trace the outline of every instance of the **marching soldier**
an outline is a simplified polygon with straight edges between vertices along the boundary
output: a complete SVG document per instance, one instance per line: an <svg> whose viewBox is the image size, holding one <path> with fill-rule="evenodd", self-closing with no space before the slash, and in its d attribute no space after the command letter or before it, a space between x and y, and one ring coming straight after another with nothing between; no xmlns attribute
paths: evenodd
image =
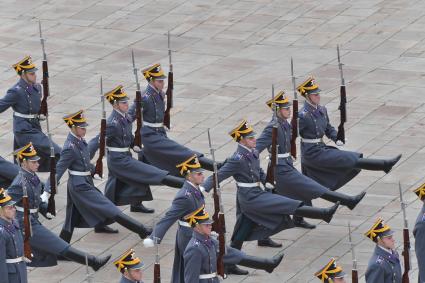
<svg viewBox="0 0 425 283"><path fill-rule="evenodd" d="M337 141L337 132L330 123L326 107L320 105L320 90L313 77L310 77L297 88L298 92L306 99L303 107L299 113L299 130L301 138L302 172L322 185L332 190L336 190L348 182L358 174L362 169L389 172L392 168L400 159L401 155L391 159L373 159L363 158L363 154L355 152L340 150L334 147L326 145L322 140L325 135L339 146L343 145L345 141Z"/></svg>
<svg viewBox="0 0 425 283"><path fill-rule="evenodd" d="M266 104L272 109L276 106L277 126L277 162L275 170L276 189L275 192L289 198L300 200L307 204L312 205L311 200L319 197L334 203L338 201L342 204L352 209L361 201L365 194L365 191L356 196L350 196L335 192L325 187L308 177L300 173L293 165L293 161L291 155L291 137L292 129L287 120L291 115L290 103L283 90L273 99L269 100ZM257 139L256 148L260 153L266 148L270 147L272 143L272 130L276 122L272 119L263 131L260 137ZM294 217L294 222L295 226L311 229L316 227L307 222L302 218L298 217Z"/></svg>
<svg viewBox="0 0 425 283"><path fill-rule="evenodd" d="M142 278L143 280L143 273L142 269L144 265L140 258L135 255L135 251L133 249L129 249L116 260L115 259L114 264L122 275L119 283L143 283Z"/></svg>
<svg viewBox="0 0 425 283"><path fill-rule="evenodd" d="M105 190L105 195L117 205L131 205L130 210L133 212L139 212L152 213L155 211L146 207L141 202L153 200L149 185L165 185L177 188L181 187L184 181L182 178L178 178L171 175L166 171L137 160L132 157L130 150L133 146L132 122L136 119L134 113L128 113L128 96L123 90L123 86L119 86L105 94L106 99L112 104L113 110L107 121L106 133L107 159L109 175ZM171 163L172 161L164 154L162 158Z"/></svg>
<svg viewBox="0 0 425 283"><path fill-rule="evenodd" d="M260 185L265 185L265 175L260 165L258 151L255 149L256 143L255 133L252 127L248 125L246 120L244 120L228 134L238 143L237 150L224 164L218 171L218 181L220 182L232 176L236 181L237 189L237 220L232 238L232 247L240 249L244 241L259 240L264 239L285 229L295 227L289 215L303 216L318 219L322 219L329 223L339 204L333 206L325 209L306 206L299 200L295 200L263 190ZM228 266L228 274L247 274L247 272L239 269L235 266ZM205 189L208 193L213 187L213 178L209 177L204 184Z"/></svg>
<svg viewBox="0 0 425 283"><path fill-rule="evenodd" d="M418 263L419 271L419 278L418 283L425 283L425 204L423 204L422 208L416 220L415 226L413 232L415 239L415 251ZM425 184L423 184L419 188L414 191L418 196L423 203L425 200Z"/></svg>
<svg viewBox="0 0 425 283"><path fill-rule="evenodd" d="M191 213L206 203L200 186L204 180L203 170L196 155L193 155L192 157L176 166L179 170L180 174L186 178L186 179L182 187L177 193L169 209L164 216L156 225L150 237L144 240L144 245L147 247L154 247L154 240L160 243L165 234L176 221L178 222L178 229L176 235L176 239L172 277L172 282L175 283L184 282L184 268L183 253L192 236L192 231L191 227L184 219L185 216Z"/></svg>
<svg viewBox="0 0 425 283"><path fill-rule="evenodd" d="M401 283L402 281L401 267L398 253L395 249L395 241L393 237L394 233L388 225L384 223L382 218L379 218L370 230L364 234L377 244L376 245L373 255L369 261L365 276L367 283Z"/></svg>
<svg viewBox="0 0 425 283"><path fill-rule="evenodd" d="M66 218L60 236L62 239L69 243L71 239L73 231L75 227L82 228L95 227L95 232L112 232L110 228L104 225L116 222L139 235L143 239L151 233L151 229L146 227L142 224L122 212L107 198L94 185L92 177L94 173L94 167L90 162L98 147L98 137L96 137L87 144L84 138L86 133L87 121L82 110L62 118L70 129L67 139L64 144L60 159L57 164L57 181L58 183L67 169L69 176L67 186L67 203ZM49 179L46 183L47 188L50 183Z"/></svg>
<svg viewBox="0 0 425 283"><path fill-rule="evenodd" d="M175 176L180 176L174 165L196 154L203 168L208 170L213 171L213 161L205 157L201 153L195 152L188 148L167 137L166 131L163 124L165 108L165 95L163 91L164 83L166 76L161 68L160 64L156 64L141 71L149 83L142 97L143 126L141 131L143 146L144 146L143 155L148 162L159 168L166 170ZM137 105L132 104L132 112Z"/></svg>
<svg viewBox="0 0 425 283"><path fill-rule="evenodd" d="M40 267L52 266L57 265L57 257L60 256L75 262L85 265L86 261L86 253L76 249L44 227L39 220L39 212L48 219L53 218L47 211L48 192L43 190L42 183L36 174L39 165L37 153L32 144L30 143L25 146L18 149L14 152L21 167L19 174L14 180L8 189L8 193L16 203L17 217L20 227L23 227L24 210L22 200L24 193L24 186L27 191L28 196L30 219L32 234L30 240L31 248L34 256L29 266ZM100 257L96 257L92 255L87 255L88 263L91 268L96 271L106 264L111 256Z"/></svg>
<svg viewBox="0 0 425 283"><path fill-rule="evenodd" d="M219 250L219 244L217 240L212 237L211 233L213 221L209 218L209 214L205 211L205 207L201 206L200 208L185 217L185 221L193 228L193 235L185 250L183 255L185 263L184 272L184 282L188 283L203 282L220 282L217 273L217 257ZM283 258L283 254L280 254L270 259L266 258L261 258L247 255L239 250L231 247L226 247L226 252L223 258L224 264L237 264L256 269L262 269L271 274L275 268L279 265Z"/></svg>
<svg viewBox="0 0 425 283"><path fill-rule="evenodd" d="M49 172L50 143L47 135L42 132L40 121L44 117L40 117L39 114L41 103L41 86L36 81L36 73L37 69L30 56L26 56L24 59L13 65L13 67L21 79L11 88L7 92L6 96L0 99L0 113L4 112L11 106L14 112L13 117L14 145L14 149L22 147L31 142L39 150L40 158L40 172ZM59 159L60 148L57 144L53 143L56 159Z"/></svg>
<svg viewBox="0 0 425 283"><path fill-rule="evenodd" d="M23 240L19 225L15 220L16 212L15 203L10 196L6 194L6 191L2 188L0 188L0 275L0 283L27 283L27 275L26 264L24 258L24 247Z"/></svg>
<svg viewBox="0 0 425 283"><path fill-rule="evenodd" d="M315 274L316 277L320 279L322 283L344 283L346 282L344 278L345 276L346 275L341 266L338 266L334 258L332 258L327 265L317 272Z"/></svg>
<svg viewBox="0 0 425 283"><path fill-rule="evenodd" d="M0 187L8 187L17 175L19 171L19 166L10 162L6 160L0 156Z"/></svg>

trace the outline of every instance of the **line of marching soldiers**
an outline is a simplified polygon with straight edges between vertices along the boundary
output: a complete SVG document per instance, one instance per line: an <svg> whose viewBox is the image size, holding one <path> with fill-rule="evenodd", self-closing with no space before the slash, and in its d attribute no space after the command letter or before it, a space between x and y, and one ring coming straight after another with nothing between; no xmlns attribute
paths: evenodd
<svg viewBox="0 0 425 283"><path fill-rule="evenodd" d="M98 135L87 142L85 138L88 124L83 110L64 116L64 122L70 131L62 148L51 140L49 129L47 135L42 131L40 122L48 119L48 112L42 110L48 94L48 80L47 61L43 60L43 89L37 82L36 67L29 55L13 66L20 78L0 101L0 112L13 108L14 153L16 164L0 159L0 175L3 188L0 193L0 282L27 282L26 266L44 267L56 265L58 260L68 260L87 265L96 271L108 262L111 256L98 257L77 249L69 245L75 228L94 228L96 233L119 233L107 225L115 222L139 235L146 247L158 246L173 223L178 223L172 278L172 282L217 282L228 274L244 275L249 273L242 266L273 272L283 259L282 253L270 258L252 256L241 251L245 241L258 241L259 246L282 247L269 237L291 227L316 228L304 218L319 219L330 222L339 205L354 209L365 195L364 191L352 197L337 191L363 170L376 170L388 173L400 159L401 155L391 159L370 159L357 152L346 151L324 144L324 135L341 147L345 142L343 124L337 131L330 123L326 107L320 105L320 88L311 76L295 89L305 98L304 104L295 117L296 124L289 123L292 104L282 90L265 104L274 112L271 120L257 139L253 128L245 119L228 133L237 145L235 152L222 163L216 162L210 140L211 160L167 137L165 126L169 127L170 95L163 92L166 77L159 63L144 69L142 73L149 85L141 93L135 69L139 97L130 105L128 96L121 85L101 95L114 108ZM366 282L402 282L402 271L391 228L379 219L365 235L377 244L366 272ZM153 229L122 212L117 206L130 205L132 212L154 213L142 203L153 200L150 185L165 185L178 189L169 209ZM226 247L224 213L221 198L220 182L233 176L237 187L237 220L229 246ZM39 213L49 220L55 216L54 199L56 187L68 170L66 218L59 236L46 229L39 220ZM130 248L113 262L122 274L121 282L141 282L143 263ZM425 279L425 256L423 247L425 240L425 209L423 208L415 224L416 250L421 278ZM90 163L96 152L106 149L108 173L105 195L94 186L93 178L102 175L102 171ZM323 282L344 282L344 273L333 258L324 268L315 274ZM299 134L301 143L302 174L293 166L294 138ZM205 210L205 192L213 191L215 212L211 218ZM269 173L265 173L260 166L259 154L266 149L270 152ZM322 198L335 204L327 208L312 207L312 199ZM44 183L37 177L37 171L50 171L50 178ZM421 200L425 199L425 185L415 191ZM215 172L204 180L204 169ZM134 135L132 125L135 120L138 126ZM154 278L159 282L159 267ZM138 153L138 158L133 158L131 151ZM294 106L299 104L295 98Z"/></svg>

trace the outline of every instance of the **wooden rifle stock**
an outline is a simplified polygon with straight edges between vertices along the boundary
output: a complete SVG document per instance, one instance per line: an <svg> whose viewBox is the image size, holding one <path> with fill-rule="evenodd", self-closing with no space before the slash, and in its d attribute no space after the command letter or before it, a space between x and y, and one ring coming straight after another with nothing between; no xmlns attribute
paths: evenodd
<svg viewBox="0 0 425 283"><path fill-rule="evenodd" d="M42 115L47 116L48 114L48 110L47 99L49 95L49 79L48 68L48 64L46 60L43 60L42 64L43 76L42 82L43 90L43 96L41 102L39 113L39 115Z"/></svg>
<svg viewBox="0 0 425 283"><path fill-rule="evenodd" d="M352 283L358 283L358 271L356 270L352 270Z"/></svg>
<svg viewBox="0 0 425 283"><path fill-rule="evenodd" d="M225 239L225 222L224 213L220 212L218 217L219 221L220 232L218 234L219 248L219 252L217 258L217 274L224 278L225 275L224 260L223 260L225 255L226 249L225 244L226 246Z"/></svg>
<svg viewBox="0 0 425 283"><path fill-rule="evenodd" d="M161 277L160 264L159 262L155 262L154 267L154 278L153 283L161 283Z"/></svg>
<svg viewBox="0 0 425 283"><path fill-rule="evenodd" d="M103 176L103 159L105 155L106 137L106 119L102 117L100 130L99 147L99 154L98 158L96 162L95 169L95 174L102 178Z"/></svg>
<svg viewBox="0 0 425 283"><path fill-rule="evenodd" d="M136 105L136 128L134 134L134 140L133 145L138 147L141 148L142 148L141 132L142 126L142 103L141 92L140 90L136 90L136 101L135 99Z"/></svg>
<svg viewBox="0 0 425 283"><path fill-rule="evenodd" d="M271 152L270 161L268 165L266 178L266 182L267 182L274 185L275 183L275 170L277 162L277 138L278 132L277 125L274 125L272 131L272 139Z"/></svg>
<svg viewBox="0 0 425 283"><path fill-rule="evenodd" d="M410 262L410 254L409 256L410 248L409 229L405 228L403 230L403 234L404 248L402 253L404 261L404 272L402 276L402 283L408 283L410 282L409 278Z"/></svg>
<svg viewBox="0 0 425 283"><path fill-rule="evenodd" d="M220 231L219 215L220 211L220 199L217 191L216 176L216 172L214 172L213 175L213 191L214 209L214 213L212 217L213 221L214 221L212 225L212 231L219 233Z"/></svg>
<svg viewBox="0 0 425 283"><path fill-rule="evenodd" d="M57 193L56 171L56 159L54 154L54 150L55 149L51 148L50 165L50 192L50 196L48 202L47 208L47 212L54 216L56 216L55 196Z"/></svg>
<svg viewBox="0 0 425 283"><path fill-rule="evenodd" d="M337 138L337 140L339 140L345 143L345 131L344 124L347 120L346 111L346 105L347 101L346 96L346 90L345 85L341 85L340 90L340 104L338 110L339 108L340 114L340 123L338 127Z"/></svg>
<svg viewBox="0 0 425 283"><path fill-rule="evenodd" d="M166 126L169 130L171 125L170 118L170 114L171 109L173 106L173 72L170 71L168 74L168 85L166 93L167 101L167 106L164 115L164 120L163 122L165 126Z"/></svg>
<svg viewBox="0 0 425 283"><path fill-rule="evenodd" d="M30 212L28 196L26 192L26 188L22 189L24 190L22 201L23 210L24 210L23 214L24 244L24 255L27 259L32 260L32 253L30 244L31 232ZM25 186L24 183L23 186Z"/></svg>
<svg viewBox="0 0 425 283"><path fill-rule="evenodd" d="M291 121L291 126L292 130L291 137L291 155L295 160L297 157L297 153L296 140L298 136L298 101L299 100L295 99L293 101L293 113Z"/></svg>

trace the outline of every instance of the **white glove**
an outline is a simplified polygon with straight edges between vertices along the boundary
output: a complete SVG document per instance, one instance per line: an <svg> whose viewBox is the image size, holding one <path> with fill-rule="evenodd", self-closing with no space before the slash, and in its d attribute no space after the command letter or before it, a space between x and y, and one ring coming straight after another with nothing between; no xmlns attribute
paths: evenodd
<svg viewBox="0 0 425 283"><path fill-rule="evenodd" d="M344 146L344 142L340 140L337 140L335 143L336 145L341 147Z"/></svg>
<svg viewBox="0 0 425 283"><path fill-rule="evenodd" d="M138 146L134 146L133 149L133 151L137 153L141 152L141 148Z"/></svg>
<svg viewBox="0 0 425 283"><path fill-rule="evenodd" d="M48 212L46 213L46 217L49 221L50 220L54 218L55 218L55 216Z"/></svg>
<svg viewBox="0 0 425 283"><path fill-rule="evenodd" d="M39 114L38 117L39 121L43 121L46 120L46 116L42 114Z"/></svg>
<svg viewBox="0 0 425 283"><path fill-rule="evenodd" d="M200 185L199 187L200 191L204 193L206 191L205 187L204 187Z"/></svg>
<svg viewBox="0 0 425 283"><path fill-rule="evenodd" d="M147 238L143 240L143 245L147 248L155 247L154 246L154 242L151 238Z"/></svg>
<svg viewBox="0 0 425 283"><path fill-rule="evenodd" d="M266 190L274 190L275 188L276 187L272 184L268 182L266 182L264 186Z"/></svg>
<svg viewBox="0 0 425 283"><path fill-rule="evenodd" d="M216 240L218 239L219 234L217 232L213 231L211 231L210 237Z"/></svg>
<svg viewBox="0 0 425 283"><path fill-rule="evenodd" d="M101 178L97 173L95 175L94 173L93 179L98 180L103 180L102 176Z"/></svg>
<svg viewBox="0 0 425 283"><path fill-rule="evenodd" d="M40 198L42 202L47 203L51 194L49 193L50 192L44 191L42 195L41 194Z"/></svg>

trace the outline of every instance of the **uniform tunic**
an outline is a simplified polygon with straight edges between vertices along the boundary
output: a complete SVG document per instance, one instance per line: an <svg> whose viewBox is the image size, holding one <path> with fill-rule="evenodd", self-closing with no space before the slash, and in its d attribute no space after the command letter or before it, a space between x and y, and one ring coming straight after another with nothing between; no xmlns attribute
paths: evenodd
<svg viewBox="0 0 425 283"><path fill-rule="evenodd" d="M203 156L203 155L188 148L167 137L164 127L151 127L144 124L141 131L142 141L144 147L143 154L149 163L161 169L166 170L175 176L180 177L179 171L175 166L183 162L195 154L199 157ZM148 85L142 96L143 114L143 121L150 123L163 123L165 108L165 95L162 91L158 92L155 88L150 85ZM136 104L132 104L132 111L135 111Z"/></svg>
<svg viewBox="0 0 425 283"><path fill-rule="evenodd" d="M324 142L311 143L301 142L302 166L302 172L309 177L326 187L332 190L337 190L357 175L361 170L355 167L358 159L362 157L362 153L340 150L331 146L327 146ZM306 101L303 108L299 111L299 131L301 138L308 139L321 139L324 135L336 143L337 137L337 133L333 126L330 124L326 108L320 105L316 108Z"/></svg>
<svg viewBox="0 0 425 283"><path fill-rule="evenodd" d="M367 283L401 283L402 281L401 267L399 257L397 252L391 253L381 248L377 245L375 249L371 259L369 261L365 276Z"/></svg>
<svg viewBox="0 0 425 283"><path fill-rule="evenodd" d="M41 267L52 266L57 265L57 256L62 252L69 247L68 243L64 241L52 232L43 226L39 219L39 213L30 213L30 221L32 229L32 235L30 239L30 243L34 257L32 261L28 266ZM20 172L14 180L8 189L8 193L16 203L16 207L23 207L22 201L23 193L23 184L26 187L28 196L29 208L32 209L39 209L41 204L40 196L42 192L42 184L38 176L21 168ZM23 212L17 211L16 216L20 227L23 227Z"/></svg>
<svg viewBox="0 0 425 283"><path fill-rule="evenodd" d="M38 154L41 158L39 172L49 172L50 143L48 137L43 132L38 118L30 119L20 117L13 115L14 147L16 149L24 146L31 142L32 142ZM39 84L31 85L26 82L21 78L13 87L8 90L6 95L0 100L0 114L12 106L13 111L23 114L38 114L41 106L41 87ZM56 158L59 158L60 148L57 144L53 143Z"/></svg>
<svg viewBox="0 0 425 283"><path fill-rule="evenodd" d="M7 188L11 183L18 173L20 168L16 165L8 161L1 157L0 158L0 187Z"/></svg>
<svg viewBox="0 0 425 283"><path fill-rule="evenodd" d="M416 220L415 227L414 226L413 234L415 238L415 251L418 263L419 271L419 278L420 278L419 282L421 283L425 282L425 204L424 204Z"/></svg>
<svg viewBox="0 0 425 283"><path fill-rule="evenodd" d="M70 173L67 185L67 196L66 217L64 225L64 231L72 232L74 227L83 228L95 227L96 225L113 223L115 216L122 212L94 186L92 176L77 176ZM79 172L94 172L94 167L90 162L98 147L98 137L96 137L87 144L84 139L80 139L71 133L69 133L64 145L59 162L57 164L57 183L59 181L67 169Z"/></svg>
<svg viewBox="0 0 425 283"><path fill-rule="evenodd" d="M184 273L184 282L189 283L193 283L197 282L202 283L217 283L221 281L216 277L209 279L199 279L200 275L215 273L217 270L217 256L219 252L219 245L218 241L205 235L203 235L193 230L193 235L184 253L185 266ZM223 258L223 262L226 264L237 264L244 258L245 254L239 250L226 246L226 253Z"/></svg>
<svg viewBox="0 0 425 283"><path fill-rule="evenodd" d="M284 158L278 158L275 170L276 188L276 192L289 198L301 200L308 203L313 199L317 198L323 195L328 189L318 183L310 178L300 173L293 165L293 161L291 156ZM278 118L277 137L277 150L278 154L291 153L291 125L286 120ZM266 148L270 148L272 144L272 131L274 124L273 119L266 127L261 134L261 136L257 139L256 148L260 153Z"/></svg>
<svg viewBox="0 0 425 283"><path fill-rule="evenodd" d="M237 181L237 222L234 231L235 234L244 222L244 216L256 224L255 228L245 240L254 240L263 239L279 232L284 229L291 228L294 226L292 221L288 215L292 215L298 207L302 205L301 201L291 199L286 197L262 190L260 186L250 187L245 187L238 184L239 183L255 183L260 182L264 184L266 176L260 166L260 162L258 156L258 151L254 150L252 151L245 147L239 144L236 151L224 164L218 171L218 180L220 182L232 176ZM205 181L204 186L207 192L211 191L213 184L213 177L211 176Z"/></svg>
<svg viewBox="0 0 425 283"><path fill-rule="evenodd" d="M137 204L141 201L148 201L153 199L149 185L160 185L162 181L168 172L157 168L153 166L137 160L132 157L130 151L124 152L107 151L107 161L109 172L108 180L105 189L105 195L113 202L117 205ZM107 121L106 134L106 143L107 147L125 148L129 148L133 146L132 124L134 116L126 114L124 115L115 110L113 110Z"/></svg>
<svg viewBox="0 0 425 283"><path fill-rule="evenodd" d="M6 263L6 259L13 259L18 258L24 256L24 251L23 240L18 223L14 222L9 222L4 219L0 218L0 283L27 283L27 278L26 263L23 261L16 263Z"/></svg>
<svg viewBox="0 0 425 283"><path fill-rule="evenodd" d="M163 239L165 234L174 223L179 220L183 221L185 216L196 210L200 207L205 204L204 196L201 191L189 182L185 181L182 188L177 193L169 209L166 213L156 225L150 238L153 239L153 237L159 238L159 242ZM174 259L173 267L172 280L173 283L184 282L184 266L183 255L187 245L192 237L192 228L179 225L176 235Z"/></svg>

